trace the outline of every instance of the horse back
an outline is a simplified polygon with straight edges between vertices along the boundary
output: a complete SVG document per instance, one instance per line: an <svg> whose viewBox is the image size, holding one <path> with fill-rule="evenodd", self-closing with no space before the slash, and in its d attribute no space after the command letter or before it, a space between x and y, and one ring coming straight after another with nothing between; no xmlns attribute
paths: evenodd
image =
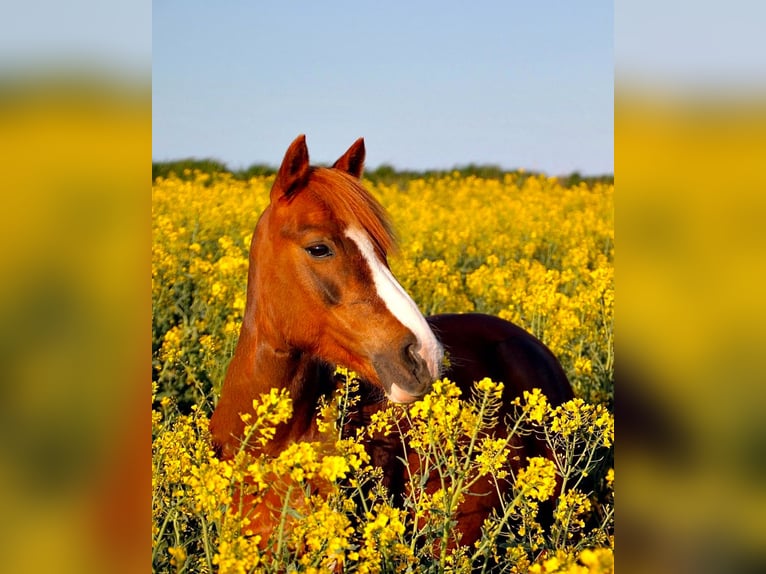
<svg viewBox="0 0 766 574"><path fill-rule="evenodd" d="M487 377L497 382L503 382L505 386L503 399L506 404L526 391L539 387L554 407L574 397L572 388L559 362L550 350L538 339L517 325L494 316L474 314L444 314L429 316L427 320L432 330L445 348L449 364L443 375L457 384L463 392L463 396L468 396L473 383Z"/></svg>

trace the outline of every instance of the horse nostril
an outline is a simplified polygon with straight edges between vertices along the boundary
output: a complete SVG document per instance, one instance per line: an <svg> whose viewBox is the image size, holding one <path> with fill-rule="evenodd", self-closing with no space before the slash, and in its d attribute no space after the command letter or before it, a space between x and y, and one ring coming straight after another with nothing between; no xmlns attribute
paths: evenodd
<svg viewBox="0 0 766 574"><path fill-rule="evenodd" d="M418 353L419 344L409 344L405 346L403 356L404 354L405 361L412 363L416 368L422 360Z"/></svg>
<svg viewBox="0 0 766 574"><path fill-rule="evenodd" d="M431 380L430 372L426 362L419 353L420 345L419 343L407 344L404 349L404 356L405 360L410 366L412 375L420 382L423 384L430 384Z"/></svg>

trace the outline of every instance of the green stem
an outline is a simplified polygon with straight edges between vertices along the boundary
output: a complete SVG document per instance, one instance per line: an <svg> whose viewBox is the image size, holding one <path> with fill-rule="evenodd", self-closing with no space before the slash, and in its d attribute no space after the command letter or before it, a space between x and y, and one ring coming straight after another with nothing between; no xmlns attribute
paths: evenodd
<svg viewBox="0 0 766 574"><path fill-rule="evenodd" d="M213 568L210 545L209 543L208 534L209 527L207 522L204 516L200 516L202 524L202 538L206 561L208 568L208 572L213 572Z"/></svg>
<svg viewBox="0 0 766 574"><path fill-rule="evenodd" d="M162 525L155 540L155 544L153 545L152 556L152 561L153 563L160 545L159 543L164 535L165 530L170 520L171 513L176 512L175 509L170 509L167 513L164 520Z"/></svg>
<svg viewBox="0 0 766 574"><path fill-rule="evenodd" d="M517 502L521 499L523 492L519 492L511 501L509 504L505 505L503 514L497 524L497 530L498 532L506 525ZM471 562L473 562L480 558L487 550L487 547L489 543L489 539L484 539L478 549L474 553L471 558Z"/></svg>
<svg viewBox="0 0 766 574"><path fill-rule="evenodd" d="M286 523L287 513L289 506L291 495L294 487L291 483L287 490L281 513L280 522L278 529L278 535L277 548L275 554L278 560L281 555L282 548L284 543L284 532Z"/></svg>
<svg viewBox="0 0 766 574"><path fill-rule="evenodd" d="M176 520L173 520L174 531L175 537L175 547L177 548L182 547L181 537ZM179 574L185 570L186 562L185 558L183 565L176 564L176 572Z"/></svg>

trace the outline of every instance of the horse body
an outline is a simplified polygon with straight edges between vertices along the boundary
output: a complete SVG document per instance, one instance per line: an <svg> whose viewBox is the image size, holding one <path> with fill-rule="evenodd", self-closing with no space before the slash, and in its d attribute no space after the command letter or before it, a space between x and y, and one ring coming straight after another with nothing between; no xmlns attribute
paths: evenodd
<svg viewBox="0 0 766 574"><path fill-rule="evenodd" d="M239 449L244 426L239 414L252 412L252 400L274 388L288 388L295 407L291 421L278 426L275 437L265 446L248 445L273 457L294 441L317 439L316 415L318 402L336 389L332 366L341 364L358 373L370 391L363 399L360 411L370 413L386 404L385 399L406 404L422 398L434 380L443 375L457 384L467 398L474 382L486 377L505 383L500 421L511 409L511 401L525 390L540 388L554 406L573 397L572 389L558 361L542 343L521 328L501 319L480 314L438 315L425 319L388 269L387 256L395 242L384 210L359 182L364 162L364 142L358 139L331 168L310 167L304 136L298 137L288 149L272 189L270 203L257 224L251 245L246 308L239 337L210 426L215 447L220 457L229 459ZM401 495L407 470L401 460L401 442L395 440L372 440L367 446L374 464L383 467L385 480L395 496ZM477 540L483 520L497 503L496 494L474 497L457 516L464 544ZM523 445L522 457L543 454L542 446L532 440ZM450 360L446 371L441 366L445 350Z"/></svg>
<svg viewBox="0 0 766 574"><path fill-rule="evenodd" d="M563 369L551 351L539 340L519 326L493 316L473 313L461 314L444 314L427 317L427 321L448 354L450 366L444 375L460 387L464 396L468 396L473 383L485 377L506 384L502 404L507 407L514 398L521 396L522 392L538 388L542 389L551 403L557 405L573 398L573 393Z"/></svg>

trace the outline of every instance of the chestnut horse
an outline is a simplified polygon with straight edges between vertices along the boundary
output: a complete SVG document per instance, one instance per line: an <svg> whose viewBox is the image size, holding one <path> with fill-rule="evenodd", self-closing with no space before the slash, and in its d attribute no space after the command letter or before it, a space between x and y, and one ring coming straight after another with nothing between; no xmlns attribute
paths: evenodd
<svg viewBox="0 0 766 574"><path fill-rule="evenodd" d="M426 395L435 379L444 376L456 383L467 398L473 383L485 377L504 382L502 419L511 409L510 402L524 391L539 387L554 406L573 397L571 386L558 361L540 341L514 324L483 314L444 314L425 318L391 272L386 258L394 246L392 229L384 210L360 182L365 156L364 141L360 138L329 168L310 166L305 137L301 135L289 146L270 193L270 203L259 219L251 243L246 306L238 343L228 368L219 401L209 424L218 456L229 459L239 448L244 426L239 413L252 412L252 400L274 388L288 388L294 407L292 420L279 426L272 441L257 450L275 456L294 441L318 439L316 420L318 402L335 391L334 365L342 365L356 372L371 392L364 401L373 408L388 401L408 404ZM401 459L401 443L375 439L367 445L373 464L383 467L385 482L396 498L403 492L407 470ZM471 543L479 537L482 523L499 500L489 485L482 496L468 497L456 516L463 543ZM543 446L529 438L525 444L518 444L522 458L544 454ZM443 369L444 351L449 354L449 368Z"/></svg>

